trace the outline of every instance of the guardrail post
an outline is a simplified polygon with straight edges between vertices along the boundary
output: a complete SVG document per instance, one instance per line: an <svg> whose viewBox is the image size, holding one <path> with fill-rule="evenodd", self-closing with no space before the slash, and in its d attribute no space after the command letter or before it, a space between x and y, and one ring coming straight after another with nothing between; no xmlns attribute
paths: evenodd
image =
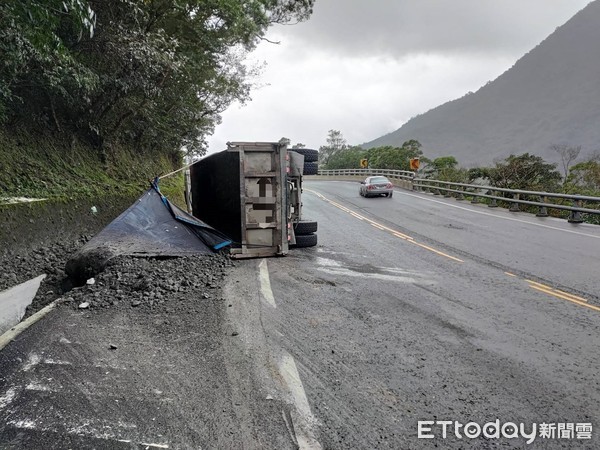
<svg viewBox="0 0 600 450"><path fill-rule="evenodd" d="M509 210L511 212L519 212L520 210L519 203L513 202L510 207ZM516 193L512 195L514 200L519 200L519 195L520 194Z"/></svg>
<svg viewBox="0 0 600 450"><path fill-rule="evenodd" d="M479 203L479 198L477 194L477 190L476 190L472 192L473 196L470 203L475 204Z"/></svg>
<svg viewBox="0 0 600 450"><path fill-rule="evenodd" d="M496 198L493 198L488 206L489 207L493 208L498 207ZM495 191L491 191L491 190L486 193L489 195L496 196Z"/></svg>
<svg viewBox="0 0 600 450"><path fill-rule="evenodd" d="M465 199L463 192L459 192L456 198L457 200L461 201ZM465 188L463 186L462 191L464 191ZM459 190L461 190L460 186L458 189Z"/></svg>
<svg viewBox="0 0 600 450"><path fill-rule="evenodd" d="M538 217L548 217L547 207L545 206L541 206L539 209L538 213L535 215ZM547 203L547 198L546 196L542 196L539 198L541 203Z"/></svg>
<svg viewBox="0 0 600 450"><path fill-rule="evenodd" d="M568 221L570 223L583 223L583 219L580 211L571 211ZM582 200L574 200L573 202L573 206L576 207L581 208L582 206Z"/></svg>

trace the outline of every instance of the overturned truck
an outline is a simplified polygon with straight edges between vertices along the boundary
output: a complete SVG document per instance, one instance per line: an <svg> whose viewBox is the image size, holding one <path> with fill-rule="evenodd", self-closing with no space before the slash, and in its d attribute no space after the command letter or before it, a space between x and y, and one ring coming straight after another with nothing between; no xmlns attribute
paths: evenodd
<svg viewBox="0 0 600 450"><path fill-rule="evenodd" d="M283 142L233 142L227 144L227 150L209 156L193 164L186 175L186 197L188 208L194 216L230 237L233 242L230 255L235 258L246 258L287 254L289 247L309 247L317 244L317 222L302 219L302 176L317 174L318 151L310 149L287 149L287 143Z"/></svg>

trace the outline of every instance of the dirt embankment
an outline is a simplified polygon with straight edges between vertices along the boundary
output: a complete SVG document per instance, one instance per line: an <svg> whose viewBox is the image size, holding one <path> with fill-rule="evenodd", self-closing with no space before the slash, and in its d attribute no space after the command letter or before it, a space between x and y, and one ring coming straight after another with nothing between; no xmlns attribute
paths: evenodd
<svg viewBox="0 0 600 450"><path fill-rule="evenodd" d="M0 258L4 259L16 255L24 255L41 248L51 246L59 242L65 243L73 240L77 240L82 236L95 234L133 203L142 192L136 195L117 196L109 195L99 198L68 200L51 200L38 202L7 205L0 205Z"/></svg>

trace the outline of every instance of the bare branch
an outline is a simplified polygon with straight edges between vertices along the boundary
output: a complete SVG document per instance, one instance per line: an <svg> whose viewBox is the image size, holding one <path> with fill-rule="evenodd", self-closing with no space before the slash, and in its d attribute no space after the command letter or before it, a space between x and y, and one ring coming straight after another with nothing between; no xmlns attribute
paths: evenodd
<svg viewBox="0 0 600 450"><path fill-rule="evenodd" d="M272 41L267 38L266 38L262 36L258 36L261 41L265 41L269 43L278 45L281 44L281 41Z"/></svg>

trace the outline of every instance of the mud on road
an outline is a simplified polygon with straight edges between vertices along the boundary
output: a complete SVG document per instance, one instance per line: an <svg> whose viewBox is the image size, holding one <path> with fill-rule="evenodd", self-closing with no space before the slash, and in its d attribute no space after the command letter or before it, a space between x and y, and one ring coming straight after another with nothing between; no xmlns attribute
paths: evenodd
<svg viewBox="0 0 600 450"><path fill-rule="evenodd" d="M253 359L244 353L245 332L228 319L228 312L240 307L224 297L223 286L235 264L224 255L204 255L197 257L162 259L118 257L90 284L69 290L60 306L21 335L0 353L0 448L147 448L149 444L163 448L264 448L291 449L297 446L290 428L290 406L254 374Z"/></svg>

